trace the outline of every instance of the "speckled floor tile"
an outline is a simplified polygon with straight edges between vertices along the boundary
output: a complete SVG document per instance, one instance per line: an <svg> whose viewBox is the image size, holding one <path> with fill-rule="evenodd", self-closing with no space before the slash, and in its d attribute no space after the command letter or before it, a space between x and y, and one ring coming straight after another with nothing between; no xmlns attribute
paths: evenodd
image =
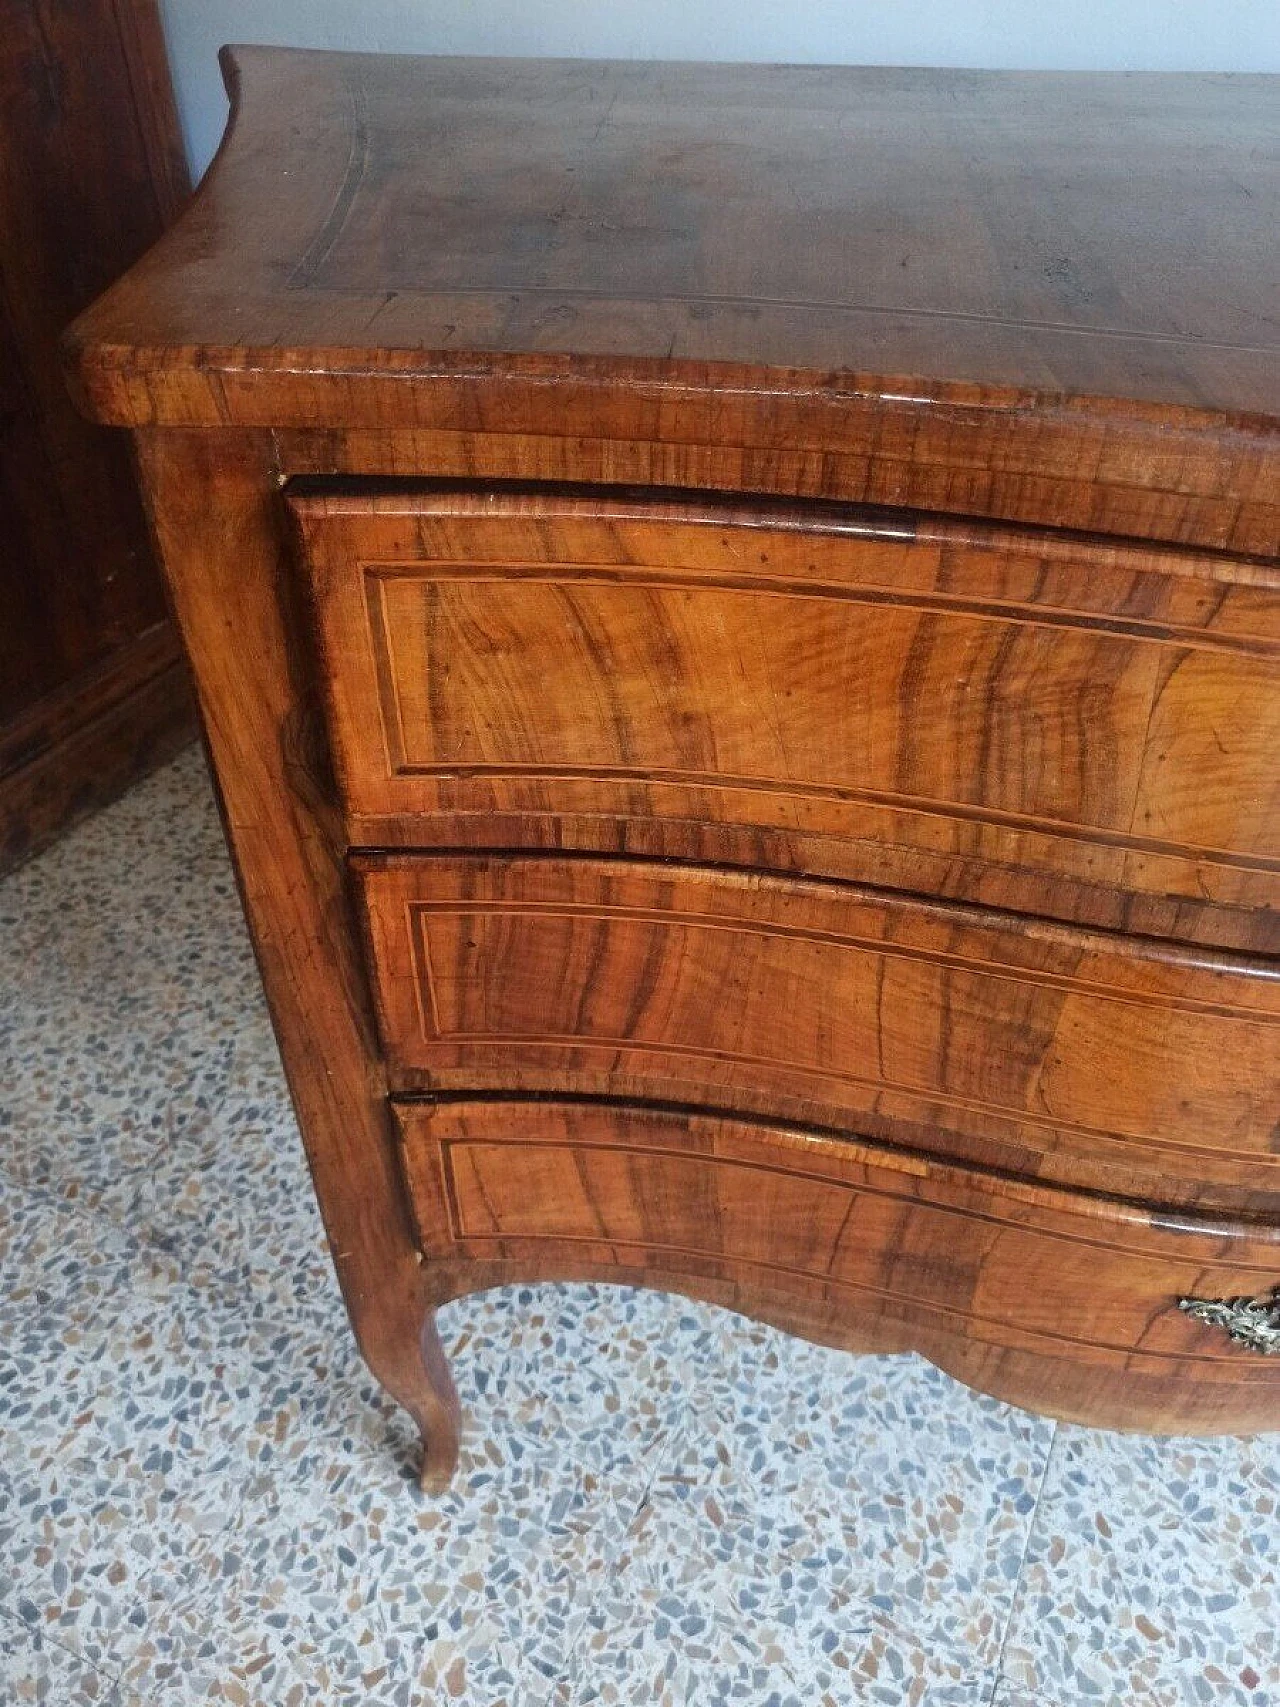
<svg viewBox="0 0 1280 1707"><path fill-rule="evenodd" d="M619 1608L608 1628L593 1628L575 1655L574 1677L558 1686L553 1707L743 1707L972 1707L989 1707L992 1685L988 1678L958 1679L910 1638L884 1631L866 1617L829 1622L801 1616L784 1622L780 1608L755 1613L715 1602L712 1588L701 1593L665 1594Z"/></svg>
<svg viewBox="0 0 1280 1707"><path fill-rule="evenodd" d="M186 1138L204 1133L216 1114L223 1124L270 1097L281 1108L279 1066L202 760L193 750L0 885L0 1064L6 1068L0 1108L0 1165L14 1178L96 1206L113 1197L127 1203L133 1180L169 1162Z"/></svg>
<svg viewBox="0 0 1280 1707"><path fill-rule="evenodd" d="M0 1624L0 1697L8 1707L25 1707L36 1703L43 1707L118 1707L113 1678L90 1665L28 1624Z"/></svg>
<svg viewBox="0 0 1280 1707"><path fill-rule="evenodd" d="M441 1330L453 1364L465 1410L488 1432L517 1430L538 1447L560 1442L560 1450L597 1471L608 1471L621 1444L667 1435L690 1413L691 1395L687 1371L682 1367L680 1322L688 1313L680 1300L659 1293L607 1286L549 1285L499 1289L448 1305L438 1313Z"/></svg>
<svg viewBox="0 0 1280 1707"><path fill-rule="evenodd" d="M340 1309L337 1285L296 1124L280 1083L280 1106L250 1103L242 1120L215 1114L204 1130L172 1145L147 1170L104 1191L99 1208L173 1257L191 1284L252 1296L253 1305L286 1310L321 1295Z"/></svg>
<svg viewBox="0 0 1280 1707"><path fill-rule="evenodd" d="M1070 1701L1063 1698L1052 1700L1034 1694L1002 1677L997 1680L994 1692L990 1700L989 1707L1083 1707L1083 1703ZM1094 1707L1099 1707L1095 1700Z"/></svg>
<svg viewBox="0 0 1280 1707"><path fill-rule="evenodd" d="M542 1700L564 1664L570 1631L610 1565L648 1474L642 1454L604 1474L567 1460L559 1446L539 1448L515 1433L490 1437L466 1448L455 1487L443 1498L429 1499L373 1462L307 1489L262 1478L245 1501L234 1532L202 1550L204 1581L154 1616L124 1671L120 1691L125 1702L241 1701L237 1687L266 1702L315 1699L529 1704Z"/></svg>
<svg viewBox="0 0 1280 1707"><path fill-rule="evenodd" d="M973 1701L999 1653L1053 1428L995 1402L959 1392L950 1380L913 1359L858 1359L687 1309L667 1345L678 1352L682 1332L700 1370L689 1395L689 1415L665 1460L604 1596L592 1606L577 1654L580 1675L565 1702L644 1700L758 1700L777 1690L780 1700Z"/></svg>
<svg viewBox="0 0 1280 1707"><path fill-rule="evenodd" d="M623 1409L618 1397L641 1383L662 1342L654 1327L670 1300L585 1287L518 1289L460 1301L440 1314L470 1416L486 1424L468 1431L456 1484L445 1497L426 1500L412 1483L413 1430L401 1412L380 1395L356 1359L339 1350L334 1367L298 1374L288 1337L279 1342L278 1387L263 1410L286 1419L265 1470L245 1487L234 1524L190 1545L178 1594L152 1616L125 1669L120 1690L125 1701L239 1701L238 1689L264 1700L436 1700L536 1702L559 1674L574 1630L608 1569L650 1479L662 1435L657 1398Z"/></svg>
<svg viewBox="0 0 1280 1707"><path fill-rule="evenodd" d="M1280 1439L1158 1440L1064 1427L1058 1436L1027 1559L1003 1669L1012 1680L1054 1700L1127 1701L1146 1707L1274 1707L1280 1699Z"/></svg>
<svg viewBox="0 0 1280 1707"><path fill-rule="evenodd" d="M123 1300L149 1290L161 1296L181 1275L173 1257L109 1222L62 1203L47 1192L17 1185L0 1171L0 1254L4 1283L0 1290L0 1359L27 1356L34 1371L43 1359L59 1357L85 1330L118 1317Z"/></svg>
<svg viewBox="0 0 1280 1707"><path fill-rule="evenodd" d="M0 1353L0 1553L7 1567L0 1581L0 1612L36 1624L88 1661L108 1668L123 1660L154 1604L166 1600L204 1538L225 1528L237 1508L240 1486L265 1455L273 1466L280 1452L264 1369L271 1361L258 1325L215 1295L197 1293L141 1249L104 1232L107 1261L85 1261L80 1216L33 1198L22 1234L27 1248L51 1253L40 1274L67 1287L60 1293L44 1282L27 1326L6 1336Z"/></svg>
<svg viewBox="0 0 1280 1707"><path fill-rule="evenodd" d="M203 764L194 750L0 886L0 929L14 945L0 963L0 1063L9 1063L12 1088L0 1101L0 1164L10 1177L89 1208L171 1253L192 1283L265 1290L285 1302L333 1280L318 1214Z"/></svg>
<svg viewBox="0 0 1280 1707"><path fill-rule="evenodd" d="M1062 1430L965 1391L916 1359L848 1358L680 1298L595 1286L508 1288L449 1304L439 1316L468 1419L459 1480L443 1499L426 1500L413 1485L414 1429L360 1363L334 1279L201 762L192 752L0 886L0 1702L117 1707L303 1707L304 1703L557 1707L631 1703L934 1707L1275 1707L1280 1691L1275 1625L1280 1440L1185 1444Z"/></svg>

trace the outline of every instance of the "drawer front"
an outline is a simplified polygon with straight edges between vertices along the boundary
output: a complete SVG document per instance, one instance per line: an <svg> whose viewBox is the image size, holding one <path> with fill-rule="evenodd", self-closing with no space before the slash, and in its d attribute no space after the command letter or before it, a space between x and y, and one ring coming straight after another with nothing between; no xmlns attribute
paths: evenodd
<svg viewBox="0 0 1280 1707"><path fill-rule="evenodd" d="M1083 541L810 511L494 493L363 495L302 496L294 500L316 602L339 769L355 844L467 843L467 826L433 830L423 815L503 820L506 844L537 845L537 819L559 814L569 840L664 853L795 867L1083 920L1247 946L1254 928L1280 939L1266 909L1280 904L1280 595L1257 566Z"/></svg>
<svg viewBox="0 0 1280 1707"><path fill-rule="evenodd" d="M783 1128L618 1104L453 1100L397 1103L405 1175L424 1252L431 1257L511 1264L521 1274L623 1273L698 1291L720 1282L748 1312L778 1315L789 1298L827 1324L895 1321L913 1325L926 1352L958 1340L1169 1383L1163 1416L1121 1410L1100 1419L1145 1426L1216 1425L1214 1384L1235 1388L1235 1426L1274 1426L1280 1415L1280 1360L1234 1342L1226 1329L1199 1321L1180 1308L1180 1299L1268 1299L1280 1278L1280 1236L1209 1224L1162 1227L1117 1202L1013 1184L971 1169L934 1167ZM1088 1381L1082 1378L1073 1404L1067 1383L1066 1409L1087 1410Z"/></svg>
<svg viewBox="0 0 1280 1707"><path fill-rule="evenodd" d="M366 855L356 858L386 1051L396 1071L427 1071L433 1085L579 1089L803 1117L1166 1202L1210 1198L1280 1207L1280 1163L1274 1126L1280 1106L1280 978L1264 964L836 885L619 861L539 857Z"/></svg>

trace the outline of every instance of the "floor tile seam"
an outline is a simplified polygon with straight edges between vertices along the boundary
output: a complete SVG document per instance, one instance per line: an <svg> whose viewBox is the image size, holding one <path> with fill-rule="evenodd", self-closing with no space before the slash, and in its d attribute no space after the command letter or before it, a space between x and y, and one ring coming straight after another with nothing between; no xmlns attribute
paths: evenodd
<svg viewBox="0 0 1280 1707"><path fill-rule="evenodd" d="M85 1203L80 1197L61 1196L49 1185L37 1181L23 1180L8 1163L0 1160L0 1169L13 1187L46 1193L51 1203L68 1211L90 1216L103 1214L100 1206ZM154 1172L155 1164L153 1156L138 1161L113 1167L109 1186L101 1188L102 1196L122 1184L126 1185L139 1177ZM95 1141L95 1134L87 1132L68 1138L63 1131L55 1140L59 1153ZM35 1131L27 1132L15 1126L7 1135L23 1143L38 1142L41 1135L49 1136L49 1125L42 1123ZM100 1188L85 1186L84 1191L96 1191Z"/></svg>
<svg viewBox="0 0 1280 1707"><path fill-rule="evenodd" d="M987 1707L994 1707L1002 1681L1014 1682L1004 1676L1005 1659L1017 1625L1024 1595L1025 1579L1034 1541L1041 1526L1044 1497L1061 1438L1061 1424L1054 1420L1017 1571L1013 1582L1008 1614L999 1644L993 1668L995 1679Z"/></svg>
<svg viewBox="0 0 1280 1707"><path fill-rule="evenodd" d="M152 1255L175 1265L178 1283L189 1288L199 1298L213 1296L226 1305L244 1296L244 1285L230 1278L199 1281L192 1277L197 1264L166 1235L165 1229L150 1218L126 1218L111 1205L93 1205L76 1198L61 1197L50 1185L23 1180L0 1158L0 1174L11 1191L35 1201L40 1207L69 1216L98 1235L107 1234L115 1254L126 1260L132 1255ZM117 1173L112 1187L143 1179L153 1171L150 1163L143 1162ZM246 1200L238 1194L225 1198L230 1207ZM186 1218L195 1223L200 1218L192 1215Z"/></svg>
<svg viewBox="0 0 1280 1707"><path fill-rule="evenodd" d="M124 1674L150 1630L150 1622L145 1619L135 1626L130 1616L135 1608L144 1609L148 1603L148 1589L165 1568L164 1561L155 1561L136 1578L128 1606L123 1615L121 1627L128 1629L134 1639L128 1653L122 1660L115 1681L116 1690L122 1691ZM228 1479L228 1492L233 1491L234 1508L223 1525L210 1536L206 1534L204 1538L216 1540L233 1532L243 1516L248 1502L250 1486L260 1473L252 1466L247 1466L245 1470ZM190 1589L187 1593L165 1598L165 1606L170 1616L177 1617L189 1608L197 1608L207 1599L213 1601L219 1585L215 1582Z"/></svg>
<svg viewBox="0 0 1280 1707"><path fill-rule="evenodd" d="M649 1500L663 1464L673 1456L678 1440L692 1432L697 1418L691 1417L671 1432L661 1451L655 1453L651 1471L622 1538L614 1550L610 1565L622 1550L631 1528ZM927 1652L926 1647L910 1631L864 1597L854 1596L844 1611L855 1610L864 1617L871 1628L896 1642ZM551 1693L564 1681L572 1688L576 1680L581 1649L591 1613L605 1592L604 1584L590 1596L577 1623L561 1673L549 1686ZM1000 1682L999 1660L1003 1652L1003 1641L1000 1651L990 1664L980 1665L947 1687L959 1688L991 1683L991 1690L984 1696L983 1707L988 1707ZM537 1698L529 1707L552 1707L549 1693Z"/></svg>
<svg viewBox="0 0 1280 1707"><path fill-rule="evenodd" d="M110 1213L97 1206L86 1204L79 1199L62 1197L52 1186L23 1179L16 1175L10 1165L0 1158L0 1177L9 1190L35 1200L37 1206L65 1214L99 1232L105 1227L116 1239L136 1246L139 1242L126 1226ZM144 1163L120 1173L117 1178L126 1179L134 1174L146 1171L148 1164Z"/></svg>
<svg viewBox="0 0 1280 1707"><path fill-rule="evenodd" d="M32 1624L20 1616L0 1610L0 1625L11 1632L22 1632L36 1635L42 1642L54 1647L106 1680L110 1692L102 1707L110 1707L110 1702L117 1692L125 1664L119 1661L118 1668L113 1671L89 1658L73 1646L42 1626Z"/></svg>
<svg viewBox="0 0 1280 1707"><path fill-rule="evenodd" d="M159 1303L172 1304L174 1293L179 1290L189 1295L184 1301L192 1307L200 1307L214 1298L223 1305L231 1303L229 1282L227 1295L223 1295L220 1283L203 1284L192 1278L190 1262L166 1242L152 1233L136 1231L108 1214L64 1202L50 1194L46 1206L62 1209L92 1223L95 1231L106 1230L111 1237L113 1254L124 1262L149 1258L171 1264L175 1272L172 1281L166 1284L163 1300L151 1295L145 1288L131 1292L129 1297L117 1310L112 1322L117 1327L148 1314L152 1305ZM67 1288L65 1295L74 1299L76 1288ZM44 1188L22 1187L28 1191L44 1192ZM56 1299L50 1299L50 1305L41 1308L56 1307Z"/></svg>
<svg viewBox="0 0 1280 1707"><path fill-rule="evenodd" d="M1018 1707L1029 1704L1033 1707L1100 1707L1098 1699L1084 1695L1065 1696L1061 1694L1051 1696L1006 1677L999 1677L996 1682L995 1707L1000 1705L1000 1690L1005 1689L1012 1690ZM1179 1707L1168 1698L1152 1697L1144 1690L1140 1698L1127 1693L1123 1698L1123 1707ZM1108 1699L1101 1707L1121 1707L1122 1698L1118 1696Z"/></svg>
<svg viewBox="0 0 1280 1707"><path fill-rule="evenodd" d="M691 1426L693 1418L687 1418L668 1430L653 1452L640 1492L615 1544L601 1570L599 1584L587 1596L566 1646L564 1662L558 1676L548 1682L546 1689L528 1703L528 1707L552 1707L553 1693L563 1684L567 1691L567 1700L571 1707L576 1696L579 1673L579 1656L592 1612L603 1597L614 1566L623 1551L634 1524L650 1501L655 1483L662 1467Z"/></svg>
<svg viewBox="0 0 1280 1707"><path fill-rule="evenodd" d="M246 1334L234 1349L246 1354L235 1363L235 1369L256 1385L262 1385L261 1361L252 1354L256 1342L264 1353L269 1349L268 1334L257 1312L244 1309L245 1287L229 1281L201 1283L191 1278L185 1263L172 1251L144 1240L133 1240L131 1248L121 1253L125 1259L147 1249L171 1259L178 1272L162 1297L154 1297L143 1291L133 1291L112 1318L111 1331L128 1330L130 1324L143 1324L154 1315L157 1307L171 1314L179 1305L206 1314L211 1304L235 1310ZM93 1387L86 1401L91 1404L127 1395L130 1389L130 1372L127 1365L104 1362L96 1366L86 1359L83 1366L93 1372ZM230 1477L230 1484L238 1490L237 1516L243 1507L244 1489L260 1469L251 1464ZM55 1300L47 1308L56 1308Z"/></svg>

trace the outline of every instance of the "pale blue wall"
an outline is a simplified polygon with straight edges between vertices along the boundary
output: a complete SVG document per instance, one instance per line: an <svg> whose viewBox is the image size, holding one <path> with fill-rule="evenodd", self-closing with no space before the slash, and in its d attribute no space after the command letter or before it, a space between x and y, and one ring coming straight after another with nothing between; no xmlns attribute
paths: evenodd
<svg viewBox="0 0 1280 1707"><path fill-rule="evenodd" d="M676 58L1068 69L1280 71L1280 0L161 0L189 153L197 170L203 170L222 130L226 106L215 59L217 47L228 41L381 51L548 56Z"/></svg>

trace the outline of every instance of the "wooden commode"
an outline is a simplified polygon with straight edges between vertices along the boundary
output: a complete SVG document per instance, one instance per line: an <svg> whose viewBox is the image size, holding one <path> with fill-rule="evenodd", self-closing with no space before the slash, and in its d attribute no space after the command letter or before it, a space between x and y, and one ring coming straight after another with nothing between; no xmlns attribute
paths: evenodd
<svg viewBox="0 0 1280 1707"><path fill-rule="evenodd" d="M153 524L196 679L232 851L337 1268L367 1361L423 1428L427 1481L449 1474L460 1425L433 1308L499 1282L589 1277L677 1289L850 1348L918 1351L978 1388L1064 1418L1158 1431L1250 1431L1280 1424L1280 184L1274 155L1278 80L393 58L245 48L224 56L235 112L225 146L185 218L67 337L67 365L88 411L133 431Z"/></svg>

